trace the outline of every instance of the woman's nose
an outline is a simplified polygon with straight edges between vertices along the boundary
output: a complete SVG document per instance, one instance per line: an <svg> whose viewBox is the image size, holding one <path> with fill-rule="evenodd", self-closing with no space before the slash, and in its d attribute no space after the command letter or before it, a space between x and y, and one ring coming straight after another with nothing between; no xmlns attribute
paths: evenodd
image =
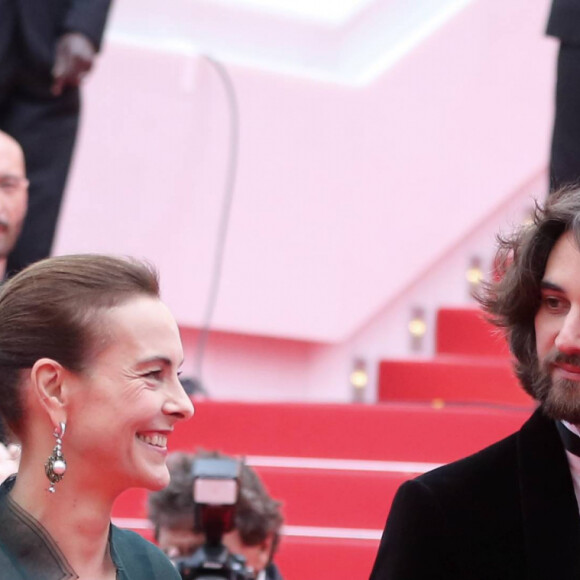
<svg viewBox="0 0 580 580"><path fill-rule="evenodd" d="M163 409L165 413L177 416L179 419L186 420L191 418L194 413L194 408L192 400L183 388L180 382L176 379L171 386L171 392L166 401Z"/></svg>

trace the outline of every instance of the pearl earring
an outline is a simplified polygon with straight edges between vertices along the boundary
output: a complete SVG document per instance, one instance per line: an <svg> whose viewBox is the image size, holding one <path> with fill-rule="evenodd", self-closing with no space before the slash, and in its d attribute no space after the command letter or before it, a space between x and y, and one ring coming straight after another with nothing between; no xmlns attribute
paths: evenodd
<svg viewBox="0 0 580 580"><path fill-rule="evenodd" d="M64 436L66 428L66 423L60 421L59 428L54 430L53 434L56 439L56 443L51 455L49 456L45 465L45 473L51 484L48 489L49 492L54 493L55 491L55 484L61 481L63 477L67 467L65 458L62 454L62 439Z"/></svg>

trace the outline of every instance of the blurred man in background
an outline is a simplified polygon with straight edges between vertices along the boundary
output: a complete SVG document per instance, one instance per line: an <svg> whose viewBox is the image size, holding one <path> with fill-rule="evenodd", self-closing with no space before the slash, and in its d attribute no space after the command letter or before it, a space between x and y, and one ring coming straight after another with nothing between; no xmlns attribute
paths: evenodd
<svg viewBox="0 0 580 580"><path fill-rule="evenodd" d="M0 282L4 277L7 257L13 248L21 231L27 208L28 194L28 181L26 177L24 156L21 148L17 142L7 134L0 130ZM17 464L12 463L14 459L19 456L19 450L12 446L9 451L2 444L7 439L1 420L0 423L0 483L6 477L17 470Z"/></svg>
<svg viewBox="0 0 580 580"><path fill-rule="evenodd" d="M76 138L80 111L80 85L93 64L95 54L99 50L111 0L0 0L0 128L14 137L21 145L26 159L30 186L29 209L19 241L8 259L8 273L15 272L33 262L48 256L51 250L64 189Z"/></svg>
<svg viewBox="0 0 580 580"><path fill-rule="evenodd" d="M279 542L280 529L283 521L279 503L270 497L256 473L243 463L240 475L240 489L235 515L235 529L223 536L223 544L231 553L245 556L247 566L255 571L257 580L283 580L272 560ZM204 544L205 538L194 519L193 480L192 470L194 459L201 457L228 457L220 454L200 452L194 455L177 452L169 456L167 462L171 479L168 488L149 495L149 518L154 526L156 540L163 551L171 558L188 557Z"/></svg>
<svg viewBox="0 0 580 580"><path fill-rule="evenodd" d="M26 177L24 156L22 150L16 141L6 133L0 131L0 281L3 276L7 257L13 248L21 231L26 213L28 194L28 181Z"/></svg>

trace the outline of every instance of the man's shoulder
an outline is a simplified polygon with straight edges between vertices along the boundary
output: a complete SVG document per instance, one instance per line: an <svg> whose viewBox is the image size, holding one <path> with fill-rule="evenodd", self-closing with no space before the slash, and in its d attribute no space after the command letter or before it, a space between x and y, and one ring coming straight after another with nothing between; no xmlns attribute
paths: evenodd
<svg viewBox="0 0 580 580"><path fill-rule="evenodd" d="M457 485L463 486L471 480L478 481L490 475L497 477L499 473L510 472L516 465L518 431L507 437L486 447L470 455L435 469L419 476L415 480L431 488L438 488L451 490Z"/></svg>
<svg viewBox="0 0 580 580"><path fill-rule="evenodd" d="M500 496L507 497L519 493L521 460L523 454L535 453L547 466L553 459L546 459L546 455L554 455L553 448L560 445L554 422L546 417L541 410L537 410L524 424L519 430L503 439L473 454L421 475L407 483L411 486L415 485L444 504L456 505L464 499L471 504L480 500L483 506L491 498L495 499ZM542 453L536 452L541 445Z"/></svg>
<svg viewBox="0 0 580 580"><path fill-rule="evenodd" d="M271 563L267 566L266 571L266 580L283 580L283 579L277 567L274 563Z"/></svg>

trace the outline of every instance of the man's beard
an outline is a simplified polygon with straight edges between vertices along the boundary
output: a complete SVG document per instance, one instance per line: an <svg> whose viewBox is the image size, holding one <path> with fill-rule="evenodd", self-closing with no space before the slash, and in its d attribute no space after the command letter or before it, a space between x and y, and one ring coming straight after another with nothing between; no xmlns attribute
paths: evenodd
<svg viewBox="0 0 580 580"><path fill-rule="evenodd" d="M561 378L553 378L552 373L554 363L564 363L580 368L580 355L566 355L555 350L548 353L541 363L536 359L536 369L531 378L530 391L534 397L538 400L547 416L557 420L563 420L576 425L580 425L580 382Z"/></svg>

